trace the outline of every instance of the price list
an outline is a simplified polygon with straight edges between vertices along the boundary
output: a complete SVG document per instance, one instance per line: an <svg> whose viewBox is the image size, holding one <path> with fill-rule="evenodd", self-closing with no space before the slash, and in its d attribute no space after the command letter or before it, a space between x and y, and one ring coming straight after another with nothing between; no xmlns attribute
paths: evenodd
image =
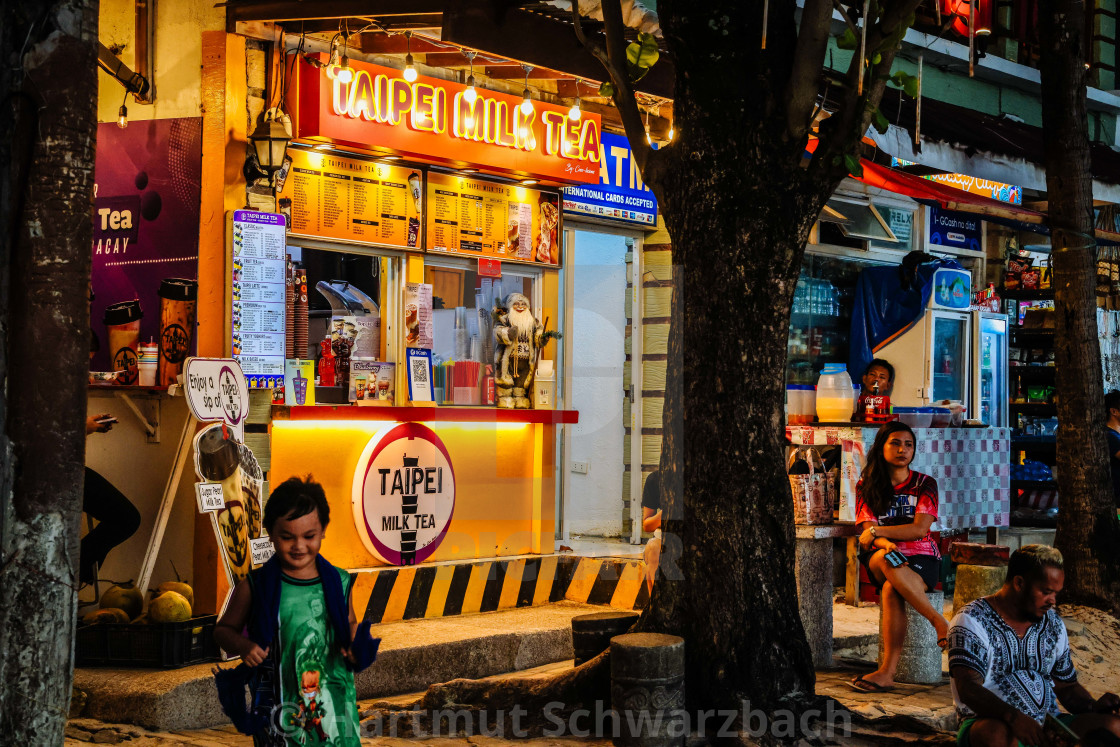
<svg viewBox="0 0 1120 747"><path fill-rule="evenodd" d="M231 241L233 258L231 320L233 355L239 362L251 388L268 388L281 385L283 380L285 347L285 309L286 217L280 214L240 210L232 213Z"/></svg>
<svg viewBox="0 0 1120 747"><path fill-rule="evenodd" d="M540 252L538 260L533 248L540 244L542 209L557 215L555 194L523 187L435 172L428 172L426 244L428 250L470 256L487 256L516 261L536 261L555 265L548 250ZM545 221L550 240L556 229L556 220Z"/></svg>
<svg viewBox="0 0 1120 747"><path fill-rule="evenodd" d="M280 211L290 215L292 234L321 238L333 238L353 242L419 249L422 221L422 173L411 168L293 148L289 153L293 163L280 195Z"/></svg>

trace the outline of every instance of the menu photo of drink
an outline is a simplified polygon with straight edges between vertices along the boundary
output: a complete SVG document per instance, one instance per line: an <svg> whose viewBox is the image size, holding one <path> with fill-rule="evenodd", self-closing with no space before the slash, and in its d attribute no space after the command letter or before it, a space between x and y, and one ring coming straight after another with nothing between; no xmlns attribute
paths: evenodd
<svg viewBox="0 0 1120 747"><path fill-rule="evenodd" d="M431 349L433 345L433 288L432 284L412 283L406 283L404 288L405 342L407 348L418 348Z"/></svg>
<svg viewBox="0 0 1120 747"><path fill-rule="evenodd" d="M281 214L239 210L231 212L229 237L232 256L231 348L233 356L241 364L250 388L276 388L284 384L286 325L285 309L286 269L286 234L285 217Z"/></svg>
<svg viewBox="0 0 1120 747"><path fill-rule="evenodd" d="M523 186L430 171L427 182L427 221L425 237L426 248L431 251L467 256L497 257L505 261L516 261L558 266L561 260L559 194L551 191L531 189Z"/></svg>
<svg viewBox="0 0 1120 747"><path fill-rule="evenodd" d="M349 400L359 405L372 405L391 406L394 401L394 364L367 358L351 358L351 365L349 383Z"/></svg>
<svg viewBox="0 0 1120 747"><path fill-rule="evenodd" d="M288 152L291 162L279 196L279 209L290 221L292 235L334 239L406 249L419 249L421 245L423 175L420 169L290 147Z"/></svg>

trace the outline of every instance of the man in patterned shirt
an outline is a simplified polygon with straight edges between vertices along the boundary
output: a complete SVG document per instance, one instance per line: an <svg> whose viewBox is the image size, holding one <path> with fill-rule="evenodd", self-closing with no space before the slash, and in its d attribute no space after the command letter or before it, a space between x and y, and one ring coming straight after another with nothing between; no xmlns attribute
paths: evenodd
<svg viewBox="0 0 1120 747"><path fill-rule="evenodd" d="M1017 744L1045 747L1049 742L1041 725L1047 715L1055 716L1080 736L1103 732L1120 737L1120 697L1109 693L1095 700L1079 682L1072 662L1067 631L1055 608L1056 596L1064 585L1063 558L1055 548L1030 544L1011 554L1005 583L997 593L969 604L952 619L949 638L949 662L954 700L962 720L957 743L965 747L1013 747ZM1059 703L1070 712L1060 715Z"/></svg>

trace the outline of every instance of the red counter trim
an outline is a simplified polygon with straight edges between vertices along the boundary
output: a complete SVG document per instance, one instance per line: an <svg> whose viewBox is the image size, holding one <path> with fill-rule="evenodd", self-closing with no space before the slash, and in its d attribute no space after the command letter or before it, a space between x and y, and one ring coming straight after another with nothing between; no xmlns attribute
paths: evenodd
<svg viewBox="0 0 1120 747"><path fill-rule="evenodd" d="M350 420L436 422L559 424L574 424L578 422L580 412L573 410L517 410L490 408L443 406L439 407L395 407L331 405L297 406L274 405L272 410L273 420L309 421L324 420Z"/></svg>

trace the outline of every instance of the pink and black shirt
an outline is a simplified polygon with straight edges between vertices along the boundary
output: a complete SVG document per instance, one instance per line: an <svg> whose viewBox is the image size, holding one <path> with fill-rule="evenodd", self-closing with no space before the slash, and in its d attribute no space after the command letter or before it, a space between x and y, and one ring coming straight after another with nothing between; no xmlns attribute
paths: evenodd
<svg viewBox="0 0 1120 747"><path fill-rule="evenodd" d="M906 481L893 487L895 494L890 506L884 514L875 516L862 498L862 479L857 485L856 523L870 522L883 526L894 526L912 523L917 514L929 514L936 520L938 515L938 490L936 480L928 475L911 470ZM929 532L920 540L895 542L899 551L906 555L929 555L940 558L940 551Z"/></svg>

